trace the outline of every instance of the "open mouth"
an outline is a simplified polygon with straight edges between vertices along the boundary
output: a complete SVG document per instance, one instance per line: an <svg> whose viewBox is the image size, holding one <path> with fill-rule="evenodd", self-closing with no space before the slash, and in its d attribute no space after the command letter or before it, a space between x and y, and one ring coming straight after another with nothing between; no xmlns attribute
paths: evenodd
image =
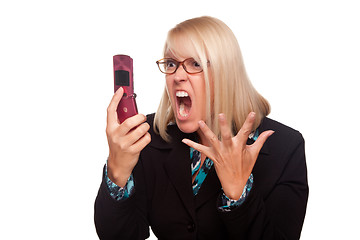
<svg viewBox="0 0 360 240"><path fill-rule="evenodd" d="M189 116L192 104L191 98L190 98L188 93L184 91L177 91L176 94L177 107L178 115L183 118L185 118Z"/></svg>

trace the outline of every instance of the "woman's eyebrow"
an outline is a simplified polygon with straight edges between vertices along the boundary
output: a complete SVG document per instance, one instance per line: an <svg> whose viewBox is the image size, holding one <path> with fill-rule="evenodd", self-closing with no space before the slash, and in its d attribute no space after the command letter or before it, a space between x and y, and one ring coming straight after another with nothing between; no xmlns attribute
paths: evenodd
<svg viewBox="0 0 360 240"><path fill-rule="evenodd" d="M176 60L178 59L171 53L166 53L164 56L164 58L170 58Z"/></svg>
<svg viewBox="0 0 360 240"><path fill-rule="evenodd" d="M170 49L169 49L165 52L164 57L165 58L169 58L173 59L177 61L181 61L188 58L193 58L189 56L188 57L180 55L175 52Z"/></svg>

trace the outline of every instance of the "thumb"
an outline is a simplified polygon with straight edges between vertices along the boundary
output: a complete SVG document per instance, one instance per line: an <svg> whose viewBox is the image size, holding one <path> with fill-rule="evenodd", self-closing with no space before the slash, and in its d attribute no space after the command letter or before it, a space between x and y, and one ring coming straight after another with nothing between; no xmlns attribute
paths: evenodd
<svg viewBox="0 0 360 240"><path fill-rule="evenodd" d="M122 98L124 91L122 87L120 87L115 93L113 96L111 101L108 107L107 121L108 125L115 123L117 123L117 113L116 111L120 101Z"/></svg>
<svg viewBox="0 0 360 240"><path fill-rule="evenodd" d="M266 141L275 131L271 130L267 130L269 131L266 131L260 134L260 135L255 142L255 143L252 144L251 147L256 153L257 154L258 154Z"/></svg>

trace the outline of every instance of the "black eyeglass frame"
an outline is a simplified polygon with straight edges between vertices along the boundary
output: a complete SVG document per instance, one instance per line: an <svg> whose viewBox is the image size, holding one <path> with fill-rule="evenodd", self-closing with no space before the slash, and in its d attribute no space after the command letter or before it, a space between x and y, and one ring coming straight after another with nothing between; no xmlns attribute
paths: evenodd
<svg viewBox="0 0 360 240"><path fill-rule="evenodd" d="M188 60L195 60L192 58L188 58L180 62L172 58L164 58L162 59L161 59L157 61L156 60L156 65L157 64L160 71L165 74L169 75L174 74L181 65L182 65L184 70L189 74L195 74L203 72L203 69L200 70L202 71L194 72L188 72L188 70L187 70L185 65L183 64ZM171 60L175 63L176 63L176 67L175 69L172 73L168 73L161 70L160 64L164 63L166 62L161 62L168 59Z"/></svg>

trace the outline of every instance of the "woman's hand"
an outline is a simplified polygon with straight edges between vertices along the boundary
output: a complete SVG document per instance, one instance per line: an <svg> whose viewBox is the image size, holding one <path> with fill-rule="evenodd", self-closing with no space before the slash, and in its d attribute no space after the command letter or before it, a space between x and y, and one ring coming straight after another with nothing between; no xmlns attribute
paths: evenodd
<svg viewBox="0 0 360 240"><path fill-rule="evenodd" d="M151 137L148 131L150 127L148 123L146 123L146 118L143 114L138 114L125 120L121 125L119 122L116 111L119 103L123 95L123 89L119 88L114 95L107 109L107 123L106 132L109 146L108 171L108 177L116 184L121 187L124 187L136 164L137 164L140 152L151 140Z"/></svg>
<svg viewBox="0 0 360 240"><path fill-rule="evenodd" d="M240 197L254 166L260 150L268 137L275 132L271 130L263 132L252 145L247 145L246 142L252 130L255 118L255 113L251 112L248 116L244 124L235 137L233 136L231 130L227 123L224 113L219 115L219 120L221 135L221 142L218 138L208 127L203 121L199 122L200 129L208 143L209 147L183 138L183 142L189 146L192 147L208 157L214 162L215 169L222 186L224 192L230 199L238 200Z"/></svg>

